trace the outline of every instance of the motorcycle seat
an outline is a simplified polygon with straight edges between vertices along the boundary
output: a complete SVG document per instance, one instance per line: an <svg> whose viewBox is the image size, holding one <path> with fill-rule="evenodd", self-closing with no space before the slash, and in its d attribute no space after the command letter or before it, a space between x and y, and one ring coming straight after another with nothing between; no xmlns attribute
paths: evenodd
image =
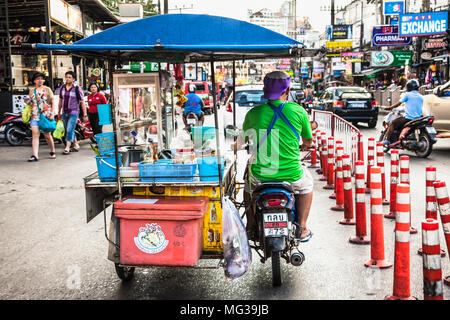
<svg viewBox="0 0 450 320"><path fill-rule="evenodd" d="M421 118L414 119L406 123L404 126L405 127L414 125L422 121L428 117L426 115L425 117L421 117Z"/></svg>
<svg viewBox="0 0 450 320"><path fill-rule="evenodd" d="M253 193L257 193L263 190L263 189L272 188L280 188L284 189L289 192L293 193L293 189L291 184L288 182L263 182L257 186L253 192Z"/></svg>
<svg viewBox="0 0 450 320"><path fill-rule="evenodd" d="M4 115L9 116L13 116L20 117L21 115L22 114L18 113L5 112Z"/></svg>

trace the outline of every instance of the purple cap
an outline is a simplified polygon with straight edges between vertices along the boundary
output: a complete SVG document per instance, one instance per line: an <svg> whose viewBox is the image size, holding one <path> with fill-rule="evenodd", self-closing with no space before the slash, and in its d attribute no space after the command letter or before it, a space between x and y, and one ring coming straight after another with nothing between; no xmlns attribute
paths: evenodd
<svg viewBox="0 0 450 320"><path fill-rule="evenodd" d="M264 79L264 90L263 88L264 93L263 97L268 100L277 100L282 95L284 91L289 88L291 79L290 75L283 71L274 71L267 74Z"/></svg>

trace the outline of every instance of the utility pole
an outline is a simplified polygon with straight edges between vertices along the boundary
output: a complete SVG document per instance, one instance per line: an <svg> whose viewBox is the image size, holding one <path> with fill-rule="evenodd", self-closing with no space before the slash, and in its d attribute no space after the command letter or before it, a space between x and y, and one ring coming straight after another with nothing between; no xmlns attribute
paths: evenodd
<svg viewBox="0 0 450 320"><path fill-rule="evenodd" d="M168 9L169 3L168 5L168 0L164 0L164 14L168 14Z"/></svg>
<svg viewBox="0 0 450 320"><path fill-rule="evenodd" d="M363 24L364 18L364 1L366 0L362 0L361 3L361 13L360 30L360 41L359 50L362 51L363 44L364 32L364 22Z"/></svg>
<svg viewBox="0 0 450 320"><path fill-rule="evenodd" d="M422 0L422 6L421 11L424 12L429 12L430 10L430 0Z"/></svg>
<svg viewBox="0 0 450 320"><path fill-rule="evenodd" d="M331 0L331 25L333 26L335 23L335 0Z"/></svg>

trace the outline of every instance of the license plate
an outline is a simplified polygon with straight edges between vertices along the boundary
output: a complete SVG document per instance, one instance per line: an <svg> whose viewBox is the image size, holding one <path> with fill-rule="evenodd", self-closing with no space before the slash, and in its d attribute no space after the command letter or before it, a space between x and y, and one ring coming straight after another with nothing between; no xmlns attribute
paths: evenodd
<svg viewBox="0 0 450 320"><path fill-rule="evenodd" d="M364 108L365 106L365 104L363 103L351 103L350 106L356 108Z"/></svg>
<svg viewBox="0 0 450 320"><path fill-rule="evenodd" d="M2 125L4 126L0 126L0 132L3 132L5 129L6 125Z"/></svg>
<svg viewBox="0 0 450 320"><path fill-rule="evenodd" d="M264 225L264 233L265 237L288 236L288 219L286 213L266 213L263 215Z"/></svg>
<svg viewBox="0 0 450 320"><path fill-rule="evenodd" d="M196 120L194 119L188 119L187 122L189 124L195 124Z"/></svg>
<svg viewBox="0 0 450 320"><path fill-rule="evenodd" d="M435 134L437 133L435 128L433 127L426 127L427 132L430 134Z"/></svg>

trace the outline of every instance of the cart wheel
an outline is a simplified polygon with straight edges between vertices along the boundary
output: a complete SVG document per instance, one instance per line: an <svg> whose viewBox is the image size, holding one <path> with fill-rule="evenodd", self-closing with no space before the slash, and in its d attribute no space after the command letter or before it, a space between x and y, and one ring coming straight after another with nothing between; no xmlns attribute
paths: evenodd
<svg viewBox="0 0 450 320"><path fill-rule="evenodd" d="M117 263L115 263L115 269L118 276L121 280L125 281L129 281L133 279L134 275L135 267L122 267Z"/></svg>

